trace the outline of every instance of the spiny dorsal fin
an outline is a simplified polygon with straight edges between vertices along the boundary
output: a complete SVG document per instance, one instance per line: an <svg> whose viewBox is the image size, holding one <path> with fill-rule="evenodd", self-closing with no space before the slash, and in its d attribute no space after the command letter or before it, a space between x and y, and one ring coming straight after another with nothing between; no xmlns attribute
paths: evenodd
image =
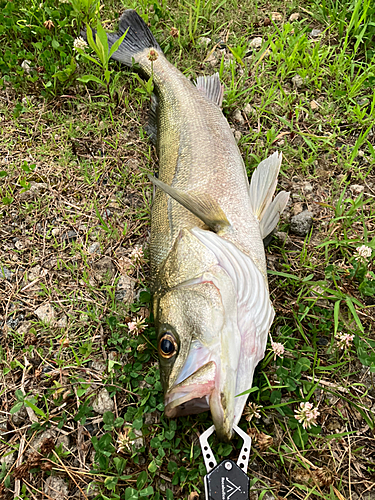
<svg viewBox="0 0 375 500"><path fill-rule="evenodd" d="M211 76L202 76L198 77L195 84L198 90L199 90L210 100L216 104L220 107L222 106L223 97L224 93L224 86L221 84L218 73Z"/></svg>
<svg viewBox="0 0 375 500"><path fill-rule="evenodd" d="M283 192L279 193L275 200L271 203L276 187L277 181L282 159L282 154L275 153L261 162L253 173L250 184L250 199L252 210L260 222L260 228L263 239L276 227L280 214L284 209L289 198L289 193Z"/></svg>
<svg viewBox="0 0 375 500"><path fill-rule="evenodd" d="M168 185L150 175L147 175L153 184L165 192L206 224L209 228L215 232L218 232L230 226L229 222L223 211L216 201L206 194L201 197L197 195L183 192Z"/></svg>

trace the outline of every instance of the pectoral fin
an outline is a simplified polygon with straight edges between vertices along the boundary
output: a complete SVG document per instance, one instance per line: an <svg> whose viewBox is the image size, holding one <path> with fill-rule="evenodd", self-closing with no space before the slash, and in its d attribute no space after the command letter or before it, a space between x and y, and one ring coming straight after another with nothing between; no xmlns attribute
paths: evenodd
<svg viewBox="0 0 375 500"><path fill-rule="evenodd" d="M229 222L223 211L216 201L206 194L203 196L183 192L168 185L150 175L148 177L154 185L162 190L204 222L209 228L215 232L218 232L230 226Z"/></svg>

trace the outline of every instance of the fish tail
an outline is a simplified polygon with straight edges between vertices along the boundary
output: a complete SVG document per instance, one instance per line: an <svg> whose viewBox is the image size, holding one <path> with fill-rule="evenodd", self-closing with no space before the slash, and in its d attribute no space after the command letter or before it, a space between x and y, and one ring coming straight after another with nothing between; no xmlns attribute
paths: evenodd
<svg viewBox="0 0 375 500"><path fill-rule="evenodd" d="M129 9L124 12L119 21L119 29L117 33L107 34L109 49L126 31L126 36L119 47L111 57L116 60L130 67L135 63L139 62L140 55L145 51L143 50L153 48L162 53L161 49L149 28L136 11Z"/></svg>

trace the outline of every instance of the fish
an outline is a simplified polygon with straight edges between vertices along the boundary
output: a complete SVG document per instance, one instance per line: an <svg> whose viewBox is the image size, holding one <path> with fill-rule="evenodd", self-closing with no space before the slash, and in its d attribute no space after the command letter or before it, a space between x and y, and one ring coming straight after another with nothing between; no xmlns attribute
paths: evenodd
<svg viewBox="0 0 375 500"><path fill-rule="evenodd" d="M149 128L150 134L156 141L159 165L159 178L149 176L155 188L151 212L150 253L153 298L152 305L157 333L157 345L166 416L170 418L210 411L217 435L223 441L231 441L234 426L240 420L248 395L243 393L251 388L255 367L264 356L269 330L275 314L270 298L263 241L275 228L288 201L289 193L282 191L274 198L282 157L277 151L259 163L249 182L245 165L231 129L221 109L224 91L218 74L198 77L195 83L189 80L166 58L148 26L135 10L126 10L120 19L118 32L107 34L109 49L126 33L125 37L111 58L135 69L145 77L152 80L154 87Z"/></svg>

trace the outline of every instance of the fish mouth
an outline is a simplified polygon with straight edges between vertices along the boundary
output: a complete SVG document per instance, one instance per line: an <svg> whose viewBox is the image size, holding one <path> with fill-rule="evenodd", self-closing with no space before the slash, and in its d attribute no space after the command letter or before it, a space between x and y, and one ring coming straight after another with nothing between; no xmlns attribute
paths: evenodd
<svg viewBox="0 0 375 500"><path fill-rule="evenodd" d="M169 391L165 394L165 412L166 416L172 418L185 415L202 413L210 409L210 397L215 388L216 370L216 365L214 361L209 361L184 380L176 385Z"/></svg>

